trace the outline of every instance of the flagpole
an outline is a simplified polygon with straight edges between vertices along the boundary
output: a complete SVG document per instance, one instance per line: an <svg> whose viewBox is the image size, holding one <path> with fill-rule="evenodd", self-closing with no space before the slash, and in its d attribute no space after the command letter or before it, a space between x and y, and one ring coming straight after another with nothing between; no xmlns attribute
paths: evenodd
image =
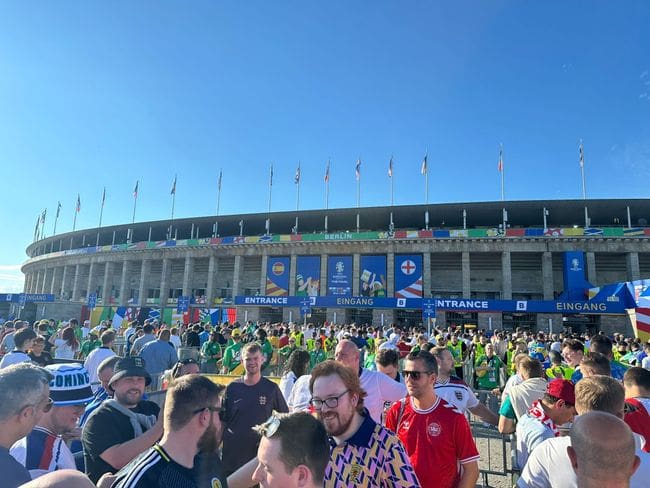
<svg viewBox="0 0 650 488"><path fill-rule="evenodd" d="M56 231L57 223L61 206L60 202L59 200L57 207L57 211L55 217L53 232L53 235L56 235Z"/></svg>
<svg viewBox="0 0 650 488"><path fill-rule="evenodd" d="M47 209L45 209L42 215L42 223L41 234L41 238L42 240L45 236L45 223L46 219Z"/></svg>
<svg viewBox="0 0 650 488"><path fill-rule="evenodd" d="M222 169L220 169L220 171L218 181L218 191L217 198L216 215L217 219L215 219L213 238L218 236L218 218L220 210L220 201L222 185Z"/></svg>
<svg viewBox="0 0 650 488"><path fill-rule="evenodd" d="M501 198L502 202L505 201L505 192L504 188L505 180L504 176L505 170L503 160L503 144L501 144L500 147L500 160L501 166L500 164L501 170Z"/></svg>
<svg viewBox="0 0 650 488"><path fill-rule="evenodd" d="M132 225L135 221L136 209L138 195L139 187L139 180L137 180L134 192L134 201L132 219Z"/></svg>
<svg viewBox="0 0 650 488"><path fill-rule="evenodd" d="M587 207L586 202L586 183L584 167L584 148L582 139L580 139L579 151L580 157L580 163L582 183L582 187L583 199L585 202L584 212L585 218L585 228L590 226Z"/></svg>
<svg viewBox="0 0 650 488"><path fill-rule="evenodd" d="M425 156L423 166L425 178L425 205L428 205L428 180L429 182L428 175L428 148L425 152Z"/></svg>
<svg viewBox="0 0 650 488"><path fill-rule="evenodd" d="M360 188L361 170L360 168L361 164L361 160L359 156L356 167L357 187L357 205L356 226L356 230L358 234L360 231L360 216L359 212L360 208Z"/></svg>
<svg viewBox="0 0 650 488"><path fill-rule="evenodd" d="M176 189L176 187L177 177L175 174L174 184L173 185L172 198L171 217L172 222L174 218L175 203Z"/></svg>
<svg viewBox="0 0 650 488"><path fill-rule="evenodd" d="M325 207L327 211L329 207L329 181L330 177L329 173L330 165L330 159L328 159L328 161L326 170L325 187L326 185L325 200Z"/></svg>
<svg viewBox="0 0 650 488"><path fill-rule="evenodd" d="M272 200L272 191L273 169L273 165L272 161L270 165L269 182L269 189L268 208L266 224L266 234L269 235L270 233L270 219Z"/></svg>
<svg viewBox="0 0 650 488"><path fill-rule="evenodd" d="M73 225L73 232L74 232L76 228L77 214L79 213L80 209L80 195L78 194L77 204L76 204L74 216Z"/></svg>
<svg viewBox="0 0 650 488"><path fill-rule="evenodd" d="M391 185L390 190L390 196L391 194L390 202L391 208L394 204L394 184L393 177L394 179L393 172L393 164L392 166L393 159L393 155L391 155L390 164L389 162L390 176L390 181Z"/></svg>
<svg viewBox="0 0 650 488"><path fill-rule="evenodd" d="M299 162L297 176L296 178L297 190L296 211L299 211L300 191L301 170L301 165L299 160Z"/></svg>
<svg viewBox="0 0 650 488"><path fill-rule="evenodd" d="M101 228L102 220L103 216L103 212L105 200L105 186L104 188L102 198L102 204L101 202L99 221L99 226L97 227Z"/></svg>

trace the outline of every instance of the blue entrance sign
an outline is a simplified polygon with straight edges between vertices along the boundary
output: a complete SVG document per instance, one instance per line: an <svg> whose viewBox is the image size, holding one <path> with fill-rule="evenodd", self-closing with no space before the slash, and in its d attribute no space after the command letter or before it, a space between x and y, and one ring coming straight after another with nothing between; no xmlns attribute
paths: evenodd
<svg viewBox="0 0 650 488"><path fill-rule="evenodd" d="M436 312L435 303L434 299L427 298L422 300L423 313L423 317L428 320L428 319L435 318Z"/></svg>
<svg viewBox="0 0 650 488"><path fill-rule="evenodd" d="M28 302L54 302L55 298L54 294L27 294L23 293L17 294L13 294L0 294L0 301L15 303Z"/></svg>
<svg viewBox="0 0 650 488"><path fill-rule="evenodd" d="M306 316L310 314L311 312L311 300L308 298L302 298L300 302L300 309L301 315Z"/></svg>
<svg viewBox="0 0 650 488"><path fill-rule="evenodd" d="M89 294L87 298L87 304L88 308L93 309L96 307L97 301L97 294L93 293L91 294Z"/></svg>
<svg viewBox="0 0 650 488"><path fill-rule="evenodd" d="M190 301L190 297L188 296L179 296L177 302L177 312L180 313L187 312L189 309Z"/></svg>

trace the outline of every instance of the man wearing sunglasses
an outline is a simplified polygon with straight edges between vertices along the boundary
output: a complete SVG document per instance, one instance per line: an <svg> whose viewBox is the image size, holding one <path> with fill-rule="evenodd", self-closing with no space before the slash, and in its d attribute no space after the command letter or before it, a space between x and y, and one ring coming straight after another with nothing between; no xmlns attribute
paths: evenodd
<svg viewBox="0 0 650 488"><path fill-rule="evenodd" d="M49 396L49 385L52 375L46 369L27 363L20 363L0 370L0 435L0 473L2 487L13 488L32 480L26 468L17 461L9 454L9 450L14 443L28 434L39 421L45 410L52 408Z"/></svg>
<svg viewBox="0 0 650 488"><path fill-rule="evenodd" d="M437 374L437 360L431 353L423 351L407 355L402 373L405 379L409 396L394 404L387 414L386 427L396 433L404 445L423 487L433 487L448 488L454 487L465 488L475 486L479 473L478 461L479 455L468 422L463 413L437 395L434 387Z"/></svg>
<svg viewBox="0 0 650 488"><path fill-rule="evenodd" d="M198 453L214 453L219 445L221 426L219 415L221 411L221 394L223 387L200 375L186 375L176 380L167 391L164 410L164 434L161 440L118 472L113 488L189 488L203 486L225 486L225 476L216 474L212 466L207 463L195 463ZM209 470L210 476L205 478L203 470Z"/></svg>
<svg viewBox="0 0 650 488"><path fill-rule="evenodd" d="M34 429L24 438L15 443L9 452L29 470L32 480L50 472L63 469L76 469L75 459L65 441L73 439L79 439L80 433L78 426L79 419L83 415L86 404L93 399L93 394L91 389L89 375L85 368L79 364L71 363L50 365L45 368L53 375L50 385L50 397L52 401L46 409Z"/></svg>

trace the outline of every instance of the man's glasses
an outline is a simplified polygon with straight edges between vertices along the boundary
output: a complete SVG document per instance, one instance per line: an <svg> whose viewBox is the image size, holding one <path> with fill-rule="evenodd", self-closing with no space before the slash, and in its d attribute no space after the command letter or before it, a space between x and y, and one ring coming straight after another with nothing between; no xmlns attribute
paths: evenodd
<svg viewBox="0 0 650 488"><path fill-rule="evenodd" d="M351 391L349 389L337 396L327 398L323 400L314 398L310 399L310 404L317 410L321 410L324 404L329 408L336 408L339 403L339 399L347 393Z"/></svg>
<svg viewBox="0 0 650 488"><path fill-rule="evenodd" d="M205 411L206 409L213 413L217 413L221 414L225 409L222 407L205 406L192 412L192 415L196 415L198 413Z"/></svg>
<svg viewBox="0 0 650 488"><path fill-rule="evenodd" d="M432 374L432 372L428 371L410 371L404 370L402 373L405 379L409 377L413 378L416 381L420 379L423 374Z"/></svg>

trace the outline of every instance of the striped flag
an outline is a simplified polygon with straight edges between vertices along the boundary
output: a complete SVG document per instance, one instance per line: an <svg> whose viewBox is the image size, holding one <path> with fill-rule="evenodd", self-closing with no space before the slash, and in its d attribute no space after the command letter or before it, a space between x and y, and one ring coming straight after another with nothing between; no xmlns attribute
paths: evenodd
<svg viewBox="0 0 650 488"><path fill-rule="evenodd" d="M388 173L388 177L391 178L392 178L393 174L393 159L392 155L389 162Z"/></svg>
<svg viewBox="0 0 650 488"><path fill-rule="evenodd" d="M176 190L177 176L175 176L172 187L170 193L171 195L175 195L176 194Z"/></svg>
<svg viewBox="0 0 650 488"><path fill-rule="evenodd" d="M428 171L427 160L428 156L426 153L425 156L424 156L421 168L421 173L422 175L426 175Z"/></svg>
<svg viewBox="0 0 650 488"><path fill-rule="evenodd" d="M330 176L330 160L328 160L325 173L324 180L326 183L329 182Z"/></svg>
<svg viewBox="0 0 650 488"><path fill-rule="evenodd" d="M301 174L301 170L300 161L297 168L294 179L294 183L297 184L300 182Z"/></svg>
<svg viewBox="0 0 650 488"><path fill-rule="evenodd" d="M34 232L34 240L36 240L39 233L39 229L41 221L41 217L40 214L37 218L36 224Z"/></svg>
<svg viewBox="0 0 650 488"><path fill-rule="evenodd" d="M501 146L499 153L498 166L498 170L499 172L503 172L503 149Z"/></svg>
<svg viewBox="0 0 650 488"><path fill-rule="evenodd" d="M102 207L104 206L106 193L105 187L104 186L102 197L101 205Z"/></svg>
<svg viewBox="0 0 650 488"><path fill-rule="evenodd" d="M356 180L359 180L360 178L360 170L361 162L360 158L359 158L356 163L355 170L355 174Z"/></svg>
<svg viewBox="0 0 650 488"><path fill-rule="evenodd" d="M41 215L41 223L44 223L46 219L47 209L44 209Z"/></svg>
<svg viewBox="0 0 650 488"><path fill-rule="evenodd" d="M76 213L79 213L81 208L80 196L78 193L78 196L76 204Z"/></svg>
<svg viewBox="0 0 650 488"><path fill-rule="evenodd" d="M584 166L584 149L582 141L581 140L579 147L579 164L582 169Z"/></svg>
<svg viewBox="0 0 650 488"><path fill-rule="evenodd" d="M133 191L133 195L137 200L138 194L139 184L139 180L135 182L137 183L136 184Z"/></svg>

